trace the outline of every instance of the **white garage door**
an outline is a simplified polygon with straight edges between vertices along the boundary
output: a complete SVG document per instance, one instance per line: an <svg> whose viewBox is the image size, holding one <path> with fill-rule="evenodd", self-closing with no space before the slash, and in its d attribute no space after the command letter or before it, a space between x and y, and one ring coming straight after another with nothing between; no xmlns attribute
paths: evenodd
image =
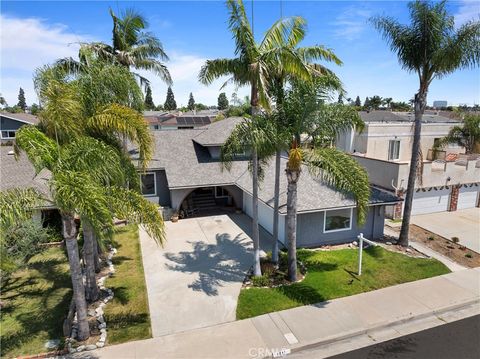
<svg viewBox="0 0 480 359"><path fill-rule="evenodd" d="M446 211L448 210L449 200L451 189L434 190L433 188L429 191L422 192L424 191L415 192L414 195L412 207L412 215L414 215L430 213Z"/></svg>
<svg viewBox="0 0 480 359"><path fill-rule="evenodd" d="M461 209L472 208L476 207L479 189L479 186L465 187L462 186L459 191L459 195L457 205L457 209Z"/></svg>

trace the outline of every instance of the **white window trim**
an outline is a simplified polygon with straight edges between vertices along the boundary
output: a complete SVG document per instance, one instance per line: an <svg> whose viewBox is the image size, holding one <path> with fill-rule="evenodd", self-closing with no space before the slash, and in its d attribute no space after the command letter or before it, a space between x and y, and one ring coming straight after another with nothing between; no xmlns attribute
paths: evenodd
<svg viewBox="0 0 480 359"><path fill-rule="evenodd" d="M15 136L11 137L4 137L3 134L5 132L14 132L16 135L17 130L1 130L0 135L1 139L15 139Z"/></svg>
<svg viewBox="0 0 480 359"><path fill-rule="evenodd" d="M388 152L387 156L389 161L399 161L400 159L400 153L401 141L398 139L390 139L389 141ZM392 141L398 142L398 158L390 158L390 145Z"/></svg>
<svg viewBox="0 0 480 359"><path fill-rule="evenodd" d="M227 190L221 186L216 186L214 191L215 197L216 198L227 198L231 196L229 195ZM221 188L222 190L222 192L226 192L227 194L228 195L218 196L217 195L217 188Z"/></svg>
<svg viewBox="0 0 480 359"><path fill-rule="evenodd" d="M323 229L323 233L331 233L336 232L347 231L352 229L353 213L353 208L350 208L350 216L349 227L347 228L338 229L330 230L326 230L326 224L327 212L329 212L339 210L339 209L332 210L328 210L324 211L324 218Z"/></svg>
<svg viewBox="0 0 480 359"><path fill-rule="evenodd" d="M152 174L154 179L154 194L141 194L145 197L153 197L157 196L157 184L156 173L154 172L145 172L140 174L140 182L142 179L142 175L147 175ZM143 185L142 186L143 188Z"/></svg>

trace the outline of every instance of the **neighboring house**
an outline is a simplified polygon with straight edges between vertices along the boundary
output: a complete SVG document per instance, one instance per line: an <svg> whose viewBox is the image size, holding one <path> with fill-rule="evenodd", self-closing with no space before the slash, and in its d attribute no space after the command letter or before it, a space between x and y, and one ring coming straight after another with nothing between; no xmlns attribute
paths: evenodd
<svg viewBox="0 0 480 359"><path fill-rule="evenodd" d="M2 144L12 143L15 138L16 131L22 126L26 124L29 125L33 125L38 124L39 121L37 117L33 115L25 113L18 113L0 112L0 140Z"/></svg>
<svg viewBox="0 0 480 359"><path fill-rule="evenodd" d="M421 177L417 182L412 207L412 215L461 209L479 206L480 174L480 155L464 155L464 148L453 144L438 151L434 150L435 143L447 134L452 127L459 124L459 120L437 115L433 113L426 113L423 118L421 137L421 150L423 158ZM397 113L386 111L359 112L365 124L363 132L348 131L337 139L336 143L337 147L356 156L355 158L367 169L372 184L391 191L399 196L403 196L407 184L413 138L413 125L414 115L410 113ZM400 218L403 212L403 203L399 203L393 211L388 211L387 216L394 218Z"/></svg>
<svg viewBox="0 0 480 359"><path fill-rule="evenodd" d="M243 119L239 118L229 118L201 128L181 131L154 131L155 151L146 173L141 174L144 195L152 201L167 209L164 213L181 212L186 213L205 210L221 209L229 205L242 210L251 217L251 206L252 180L248 168L247 154L239 153L230 170L223 169L219 159L221 147L233 129ZM401 200L391 194L373 186L367 222L362 228L357 227L355 203L352 197L340 193L333 188L310 176L306 168L302 173L298 188L298 225L297 242L299 247L313 247L325 244L353 241L361 231L368 238L378 238L383 236L384 216L385 208L396 204ZM273 161L265 169L265 174L259 189L259 224L269 232L273 232L273 186L274 176ZM286 191L286 178L282 171L281 178L280 211L279 229L281 242L285 243ZM136 159L136 151L132 150L132 157ZM282 161L282 168L285 168L285 157Z"/></svg>
<svg viewBox="0 0 480 359"><path fill-rule="evenodd" d="M144 117L148 124L151 130L163 130L192 129L210 124L214 119L216 115L214 115L210 112L204 113L184 113L186 114L158 111L144 111Z"/></svg>

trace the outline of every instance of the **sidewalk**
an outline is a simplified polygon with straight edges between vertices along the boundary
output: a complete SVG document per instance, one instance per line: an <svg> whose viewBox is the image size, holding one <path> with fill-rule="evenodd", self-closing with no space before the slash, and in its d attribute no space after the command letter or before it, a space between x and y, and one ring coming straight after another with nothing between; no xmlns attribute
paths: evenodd
<svg viewBox="0 0 480 359"><path fill-rule="evenodd" d="M79 353L82 358L243 358L262 357L270 351L294 351L366 335L371 337L390 330L395 325L401 325L410 330L416 326L423 330L426 323L420 323L418 319L428 320L431 326L438 325L452 317L453 312L469 306L480 312L480 267L451 273L441 276L395 286L357 295L268 314L253 318L146 340L111 346L92 352Z"/></svg>

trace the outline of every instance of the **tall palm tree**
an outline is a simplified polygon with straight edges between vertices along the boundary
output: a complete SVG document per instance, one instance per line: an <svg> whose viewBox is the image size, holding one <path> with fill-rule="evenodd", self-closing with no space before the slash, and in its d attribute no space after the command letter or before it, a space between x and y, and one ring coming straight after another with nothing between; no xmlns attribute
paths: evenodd
<svg viewBox="0 0 480 359"><path fill-rule="evenodd" d="M480 115L471 113L467 113L464 117L462 126L458 125L451 128L447 135L443 138L441 138L437 146L442 147L448 144L456 144L465 148L466 154L471 154L476 152L480 150Z"/></svg>
<svg viewBox="0 0 480 359"><path fill-rule="evenodd" d="M283 110L288 121L284 135L288 141L288 160L286 166L286 174L288 183L287 194L287 211L286 226L288 246L288 275L290 281L297 281L296 249L297 205L297 187L302 170L306 167L313 176L318 176L325 182L342 191L352 194L357 202L357 215L360 226L365 221L370 193L368 178L366 171L350 156L330 146L331 142L340 133L353 127L361 128L363 124L356 111L350 106L339 104L326 105L319 97L319 92L322 88L324 79L320 78L313 83L293 82L292 87L287 93L284 100Z"/></svg>
<svg viewBox="0 0 480 359"><path fill-rule="evenodd" d="M87 318L85 290L79 256L77 240L78 230L75 221L76 215L87 221L87 225L97 236L106 238L112 234L113 222L114 217L124 218L143 223L154 239L162 243L164 239L163 220L156 207L135 191L123 187L124 178L123 165L117 150L100 141L90 137L79 137L67 144L59 145L34 126L20 128L16 136L16 153L24 151L38 173L45 169L51 172L50 188L51 198L42 197L44 201L49 201L59 209L62 220L62 231L69 260L73 291L79 327L78 332L78 340L86 340L90 334Z"/></svg>
<svg viewBox="0 0 480 359"><path fill-rule="evenodd" d="M298 17L293 17L279 20L269 29L260 43L256 44L253 32L246 14L242 0L227 0L227 6L229 13L229 28L232 33L236 45L235 52L236 58L208 60L202 68L199 74L199 81L205 84L211 84L214 80L224 76L231 76L222 87L231 82L238 86L243 86L247 85L251 87L250 103L253 117L259 115L259 105L266 110L270 110L270 100L268 88L270 77L269 69L276 60L281 60L285 62L285 68L303 78L310 76L309 68L293 66L294 61L291 59L297 55L278 46L278 40L286 33L298 32L302 31L303 20ZM252 197L252 218L253 226L252 235L255 248L259 247L258 206L258 162L259 158L256 146L252 146L251 151L253 192ZM260 275L260 264L256 260L254 275Z"/></svg>
<svg viewBox="0 0 480 359"><path fill-rule="evenodd" d="M417 168L419 160L421 126L423 114L427 103L427 95L430 84L436 78L441 78L459 69L475 67L480 63L480 21L470 21L456 29L453 16L449 14L446 8L447 1L433 2L417 0L408 4L410 15L410 24L405 26L392 17L375 17L371 19L372 23L380 32L390 46L391 50L396 53L401 66L408 71L416 73L419 78L419 88L414 98L414 108L415 114L412 150L402 224L399 240L400 245L408 246L409 228Z"/></svg>
<svg viewBox="0 0 480 359"><path fill-rule="evenodd" d="M128 9L122 12L119 18L110 8L110 15L113 21L112 38L112 44L106 44L102 42L82 43L79 53L79 62L71 58L66 58L59 60L59 64L61 64L67 68L72 72L77 72L81 70L82 66L88 65L88 54L94 54L97 58L129 68L151 71L161 78L167 84L172 84L172 80L167 67L162 61L168 61L169 59L163 48L163 46L159 39L152 33L145 31L149 25L145 17L133 9ZM149 80L137 73L134 73L135 76L146 89L149 85Z"/></svg>

